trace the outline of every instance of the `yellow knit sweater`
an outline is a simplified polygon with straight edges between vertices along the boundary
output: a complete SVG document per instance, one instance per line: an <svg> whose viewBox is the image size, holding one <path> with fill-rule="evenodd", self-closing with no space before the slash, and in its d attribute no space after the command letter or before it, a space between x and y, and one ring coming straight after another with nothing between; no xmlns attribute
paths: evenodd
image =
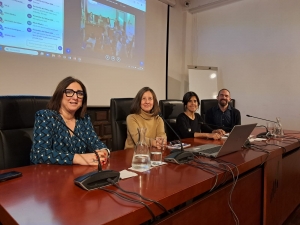
<svg viewBox="0 0 300 225"><path fill-rule="evenodd" d="M140 114L132 114L128 115L126 120L127 126L127 138L125 144L125 149L132 148L133 148L138 141L139 137L138 131L137 128L145 127L147 130L145 135L147 144L149 143L149 138L164 137L166 138L166 135L164 127L164 123L162 119L158 116L153 116L153 114L144 112L142 109Z"/></svg>

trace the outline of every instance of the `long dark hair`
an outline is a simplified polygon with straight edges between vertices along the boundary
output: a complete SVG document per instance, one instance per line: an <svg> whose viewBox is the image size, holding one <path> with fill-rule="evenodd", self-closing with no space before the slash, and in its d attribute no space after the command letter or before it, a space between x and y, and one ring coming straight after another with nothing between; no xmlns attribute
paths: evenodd
<svg viewBox="0 0 300 225"><path fill-rule="evenodd" d="M130 113L135 114L140 114L141 110L141 107L140 107L143 94L148 91L150 91L153 97L153 107L150 112L153 113L153 116L157 116L160 112L160 109L158 103L157 98L154 92L151 88L147 87L143 87L137 94L132 103Z"/></svg>
<svg viewBox="0 0 300 225"><path fill-rule="evenodd" d="M184 105L185 109L187 104L193 96L195 96L197 100L198 106L199 108L200 104L199 98L198 95L194 92L190 91L188 92L183 96L183 100L182 101Z"/></svg>
<svg viewBox="0 0 300 225"><path fill-rule="evenodd" d="M60 82L56 88L56 89L47 106L48 109L57 111L58 113L61 107L61 103L63 96L65 90L70 84L75 82L79 84L83 90L84 94L84 96L82 100L82 107L79 108L75 113L75 117L78 118L82 118L85 116L87 109L87 95L86 88L83 83L79 80L70 76L68 77L67 77Z"/></svg>

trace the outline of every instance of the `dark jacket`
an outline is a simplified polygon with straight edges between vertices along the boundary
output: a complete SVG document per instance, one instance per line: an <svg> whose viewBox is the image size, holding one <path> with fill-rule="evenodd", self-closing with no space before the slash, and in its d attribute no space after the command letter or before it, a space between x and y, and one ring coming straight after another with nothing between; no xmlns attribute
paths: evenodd
<svg viewBox="0 0 300 225"><path fill-rule="evenodd" d="M215 121L215 115L218 109L219 110L220 110L218 105L213 107L208 110L207 111L205 115L205 123L212 127L214 129L222 129L226 132L230 132L235 125L241 125L241 118L240 111L231 106L229 107L231 108L226 110L230 110L231 122L230 126L228 127L224 127L217 121ZM216 125L214 126L211 125Z"/></svg>

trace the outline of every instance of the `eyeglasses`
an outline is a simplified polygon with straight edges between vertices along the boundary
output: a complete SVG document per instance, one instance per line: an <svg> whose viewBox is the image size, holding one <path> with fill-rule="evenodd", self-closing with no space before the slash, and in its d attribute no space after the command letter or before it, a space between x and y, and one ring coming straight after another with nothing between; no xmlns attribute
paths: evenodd
<svg viewBox="0 0 300 225"><path fill-rule="evenodd" d="M74 97L72 96L76 93L78 98L82 99L84 96L84 92L82 91L75 91L71 89L65 89L64 92L65 93L67 97Z"/></svg>

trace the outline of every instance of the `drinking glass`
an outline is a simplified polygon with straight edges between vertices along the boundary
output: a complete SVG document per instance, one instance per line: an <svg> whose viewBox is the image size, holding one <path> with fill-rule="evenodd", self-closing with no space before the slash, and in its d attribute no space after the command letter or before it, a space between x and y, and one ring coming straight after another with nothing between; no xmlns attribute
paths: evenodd
<svg viewBox="0 0 300 225"><path fill-rule="evenodd" d="M145 133L146 133L147 128L138 128L139 138L139 139L134 148L134 151L132 161L132 165L133 169L138 170L146 170L150 169L151 164L149 156L150 156L149 151L149 147L147 142L146 141Z"/></svg>
<svg viewBox="0 0 300 225"><path fill-rule="evenodd" d="M153 145L153 141L154 143L155 141L157 146L157 142L156 139L149 138L150 157L151 165L154 166L161 165L162 163L162 148L158 148L158 147Z"/></svg>
<svg viewBox="0 0 300 225"><path fill-rule="evenodd" d="M281 137L282 135L282 129L281 124L275 123L274 124L274 136L277 137Z"/></svg>
<svg viewBox="0 0 300 225"><path fill-rule="evenodd" d="M274 122L267 122L267 129L269 133L271 136L271 138L274 134Z"/></svg>
<svg viewBox="0 0 300 225"><path fill-rule="evenodd" d="M166 138L162 137L156 137L155 141L156 139L156 144L157 148L159 148L160 150L160 147L162 151L164 151L166 147L167 142Z"/></svg>

